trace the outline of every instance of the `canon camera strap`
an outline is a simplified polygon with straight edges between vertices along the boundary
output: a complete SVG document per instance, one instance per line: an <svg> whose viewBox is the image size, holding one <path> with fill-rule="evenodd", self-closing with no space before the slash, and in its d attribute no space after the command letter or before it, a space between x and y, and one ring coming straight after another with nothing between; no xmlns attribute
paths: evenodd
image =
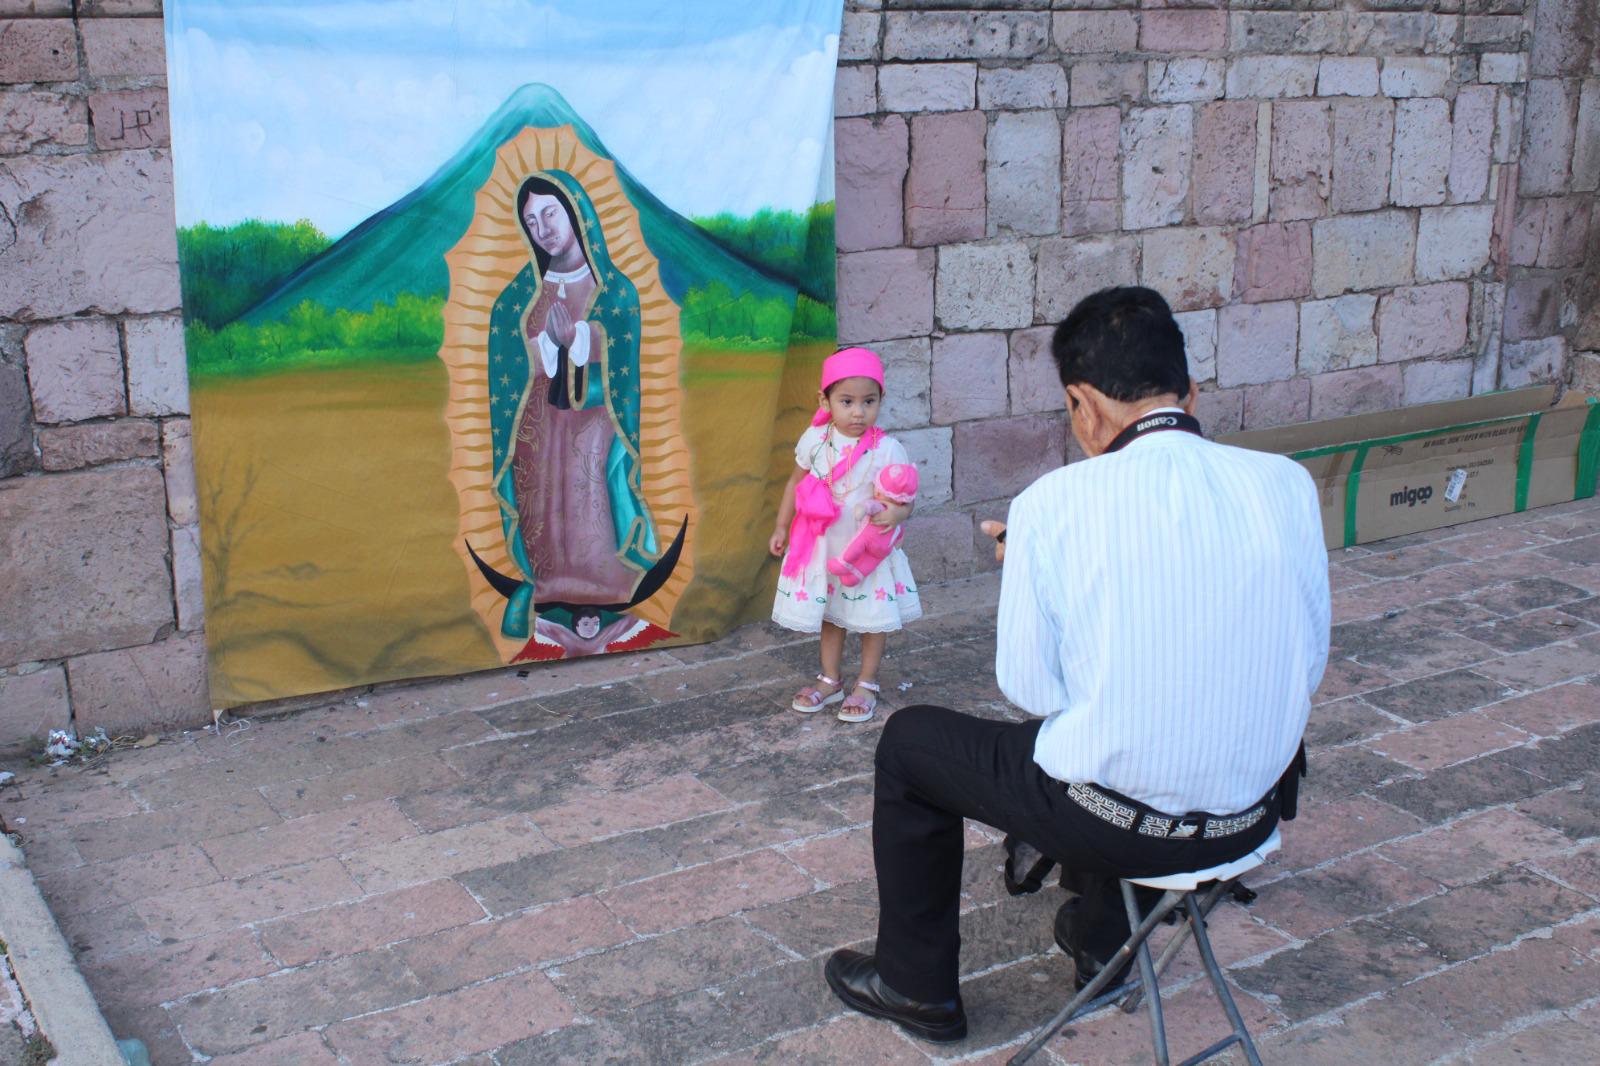
<svg viewBox="0 0 1600 1066"><path fill-rule="evenodd" d="M1137 438L1162 431L1178 431L1201 435L1201 425L1197 419L1186 413L1170 411L1160 411L1141 418L1127 427L1116 436L1105 450L1105 454L1116 452Z"/></svg>

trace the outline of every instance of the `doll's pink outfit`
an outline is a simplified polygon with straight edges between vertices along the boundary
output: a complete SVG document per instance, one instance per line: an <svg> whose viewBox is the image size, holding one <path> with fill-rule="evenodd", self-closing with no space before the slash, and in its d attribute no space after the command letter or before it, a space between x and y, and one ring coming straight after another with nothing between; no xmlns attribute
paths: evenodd
<svg viewBox="0 0 1600 1066"><path fill-rule="evenodd" d="M918 485L917 467L910 464L893 464L883 468L875 478L875 497L857 509L865 521L841 554L827 561L827 570L836 577L843 586L853 588L878 567L903 540L903 526L881 527L872 523L870 518L886 509L888 503L910 504L914 500Z"/></svg>

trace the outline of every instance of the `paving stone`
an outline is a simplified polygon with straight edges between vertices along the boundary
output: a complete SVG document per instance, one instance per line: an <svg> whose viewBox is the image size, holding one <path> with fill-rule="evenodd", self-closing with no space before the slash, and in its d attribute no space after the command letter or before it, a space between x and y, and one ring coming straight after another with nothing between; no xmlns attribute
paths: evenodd
<svg viewBox="0 0 1600 1066"><path fill-rule="evenodd" d="M720 919L563 963L555 977L556 986L585 1012L619 1010L734 979L785 960L787 956L775 943L759 935L738 919Z"/></svg>
<svg viewBox="0 0 1600 1066"><path fill-rule="evenodd" d="M456 1060L461 1054L489 1050L569 1023L573 1016L571 1006L555 989L543 973L534 972L512 975L459 991L329 1026L326 1036L345 1062L356 1064Z"/></svg>
<svg viewBox="0 0 1600 1066"><path fill-rule="evenodd" d="M1140 1017L1140 1011L1130 1015L1118 1010L1105 1010L1071 1027L1072 1039L1058 1038L1048 1046L1065 1061L1103 1066L1137 1066L1151 1061L1151 1040L1148 1016ZM1227 1032L1227 1020L1209 986L1198 982L1163 998L1163 1019L1172 1055L1199 1054ZM1233 987L1230 991L1247 1027L1255 1038L1282 1024L1282 1017L1261 998Z"/></svg>
<svg viewBox="0 0 1600 1066"><path fill-rule="evenodd" d="M1494 753L1474 762L1460 764L1433 771L1424 777L1391 782L1374 792L1377 798L1408 811L1430 823L1437 823L1469 811L1524 800L1548 790L1555 783L1522 768L1518 763L1524 761L1526 753L1519 748L1506 752Z"/></svg>
<svg viewBox="0 0 1600 1066"><path fill-rule="evenodd" d="M1335 1018L1257 1037L1257 1042L1264 1061L1292 1062L1300 1066L1343 1066L1355 1062L1381 1062L1388 1066L1427 1066L1441 1055L1465 1046L1468 1039L1443 1025L1435 1018L1398 1005L1388 999L1374 998Z"/></svg>
<svg viewBox="0 0 1600 1066"><path fill-rule="evenodd" d="M201 849L190 843L105 862L84 865L38 876L38 886L56 915L78 914L118 904L133 903L151 896L219 882L222 877ZM37 814L31 820L43 821Z"/></svg>
<svg viewBox="0 0 1600 1066"><path fill-rule="evenodd" d="M297 967L313 961L355 954L482 919L484 912L471 896L452 880L438 880L383 894L375 895L265 922L258 927L263 944L285 967Z"/></svg>
<svg viewBox="0 0 1600 1066"><path fill-rule="evenodd" d="M1561 611L1548 610L1530 612L1516 617L1470 627L1463 632L1473 639L1505 652L1523 652L1593 632L1594 626Z"/></svg>
<svg viewBox="0 0 1600 1066"><path fill-rule="evenodd" d="M1374 853L1363 853L1283 881L1264 886L1252 910L1260 918L1298 938L1308 939L1357 919L1386 912L1441 891L1441 885L1430 878L1416 875Z"/></svg>
<svg viewBox="0 0 1600 1066"><path fill-rule="evenodd" d="M760 851L643 881L607 891L600 896L607 907L640 933L660 932L805 893L814 887L812 880L776 852Z"/></svg>
<svg viewBox="0 0 1600 1066"><path fill-rule="evenodd" d="M246 791L237 794L220 796L204 806L193 809L168 809L81 825L72 829L73 842L87 861L98 862L202 840L209 837L277 823L280 819L256 792Z"/></svg>
<svg viewBox="0 0 1600 1066"><path fill-rule="evenodd" d="M176 942L242 925L358 897L360 890L337 860L326 858L219 884L175 890L148 897L135 904L135 909L153 934Z"/></svg>
<svg viewBox="0 0 1600 1066"><path fill-rule="evenodd" d="M1453 963L1472 958L1541 928L1559 923L1590 905L1584 897L1528 870L1510 869L1395 911L1380 919L1381 923L1430 945L1443 958Z"/></svg>
<svg viewBox="0 0 1600 1066"><path fill-rule="evenodd" d="M1415 772L1401 763L1381 757L1359 746L1308 752L1309 771L1302 787L1302 801L1326 802L1369 791L1388 781L1414 776Z"/></svg>
<svg viewBox="0 0 1600 1066"><path fill-rule="evenodd" d="M856 1015L847 1015L814 1027L797 1032L716 1061L719 1066L827 1066L841 1060L873 1066L917 1066L928 1061L926 1055L899 1036L894 1028L879 1021Z"/></svg>
<svg viewBox="0 0 1600 1066"><path fill-rule="evenodd" d="M1422 942L1397 934L1372 920L1363 920L1313 939L1306 944L1275 954L1259 965L1234 969L1230 975L1244 990L1273 997L1274 1007L1294 1023L1418 977L1439 965L1437 956Z"/></svg>
<svg viewBox="0 0 1600 1066"><path fill-rule="evenodd" d="M298 1031L413 1000L422 993L421 986L391 951L379 951L344 957L213 992L203 992L176 1005L170 1010L192 1048L208 1055L217 1055L287 1036Z"/></svg>
<svg viewBox="0 0 1600 1066"><path fill-rule="evenodd" d="M796 953L810 957L871 938L876 932L879 911L876 882L870 878L835 885L817 892L751 909L742 916L746 922Z"/></svg>
<svg viewBox="0 0 1600 1066"><path fill-rule="evenodd" d="M1409 869L1453 887L1471 883L1505 866L1566 847L1565 838L1512 811L1496 810L1472 816L1412 838L1380 848L1380 853Z"/></svg>
<svg viewBox="0 0 1600 1066"><path fill-rule="evenodd" d="M1508 1063L1581 1061L1594 1052L1595 1031L1559 1015L1551 1020L1537 1023L1514 1033L1490 1038L1473 1049L1473 1061L1484 1063Z"/></svg>
<svg viewBox="0 0 1600 1066"><path fill-rule="evenodd" d="M509 815L501 818L370 846L346 854L341 861L365 892L383 891L513 860L552 849L552 843L522 815Z"/></svg>
<svg viewBox="0 0 1600 1066"><path fill-rule="evenodd" d="M89 969L84 976L104 999L109 994L120 1003L155 1005L199 992L272 973L280 968L247 930L232 930L186 942L163 946L121 956Z"/></svg>
<svg viewBox="0 0 1600 1066"><path fill-rule="evenodd" d="M1553 736L1593 721L1593 709L1600 704L1600 686L1592 682L1575 682L1549 688L1497 704L1487 712L1496 719L1541 736Z"/></svg>
<svg viewBox="0 0 1600 1066"><path fill-rule="evenodd" d="M1378 712L1356 696L1314 705L1305 733L1305 742L1310 749L1333 747L1389 733L1401 727L1393 719Z"/></svg>
<svg viewBox="0 0 1600 1066"><path fill-rule="evenodd" d="M283 1063L293 1062L298 1066L337 1066L339 1060L325 1043L322 1034L315 1032L303 1032L278 1040L256 1045L241 1052L213 1057L209 1062L215 1066L278 1066Z"/></svg>
<svg viewBox="0 0 1600 1066"><path fill-rule="evenodd" d="M1366 796L1352 796L1326 803L1302 804L1298 817L1282 828L1283 847L1269 862L1285 870L1305 869L1424 829L1426 824L1412 814Z"/></svg>
<svg viewBox="0 0 1600 1066"><path fill-rule="evenodd" d="M1529 937L1508 950L1479 957L1409 986L1396 997L1403 1003L1436 1018L1469 1037L1483 1037L1497 1031L1515 1018L1574 1005L1600 993L1600 964L1585 959L1561 942Z"/></svg>
<svg viewBox="0 0 1600 1066"><path fill-rule="evenodd" d="M597 843L528 856L511 862L468 870L455 878L495 917L536 906L598 891L673 870L676 862L659 845L642 834L630 834Z"/></svg>
<svg viewBox="0 0 1600 1066"><path fill-rule="evenodd" d="M1491 712L1473 712L1424 724L1413 729L1391 733L1368 745L1372 750L1409 766L1422 770L1449 765L1490 752L1520 745L1529 739L1528 734L1491 716Z"/></svg>
<svg viewBox="0 0 1600 1066"><path fill-rule="evenodd" d="M1350 659L1334 659L1328 663L1322 682L1314 696L1314 703L1325 702L1367 692L1390 685L1393 679L1376 669Z"/></svg>

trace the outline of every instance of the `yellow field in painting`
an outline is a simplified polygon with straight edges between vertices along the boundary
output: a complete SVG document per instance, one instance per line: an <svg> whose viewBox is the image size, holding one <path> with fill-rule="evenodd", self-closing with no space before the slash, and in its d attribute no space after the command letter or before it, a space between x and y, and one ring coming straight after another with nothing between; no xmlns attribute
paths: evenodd
<svg viewBox="0 0 1600 1066"><path fill-rule="evenodd" d="M449 480L449 437L442 417L447 385L443 364L431 361L199 381L193 391L196 467L200 495L212 698L221 707L392 679L473 671L500 663L468 600L468 576L453 548L458 504ZM711 639L733 624L768 612L774 568L764 551L777 494L814 395L817 366L829 349L816 345L781 357L766 353L686 352L684 417L702 523L690 536L697 574L674 613L673 628L687 640ZM674 529L677 520L657 515L660 527Z"/></svg>

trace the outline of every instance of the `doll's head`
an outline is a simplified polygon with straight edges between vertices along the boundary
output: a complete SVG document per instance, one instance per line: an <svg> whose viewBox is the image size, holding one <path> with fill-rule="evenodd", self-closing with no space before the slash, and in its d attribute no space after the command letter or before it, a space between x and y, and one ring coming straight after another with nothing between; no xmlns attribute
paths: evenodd
<svg viewBox="0 0 1600 1066"><path fill-rule="evenodd" d="M910 464L891 464L880 471L875 480L875 493L880 499L901 504L909 504L913 502L917 492L919 481L917 468Z"/></svg>

